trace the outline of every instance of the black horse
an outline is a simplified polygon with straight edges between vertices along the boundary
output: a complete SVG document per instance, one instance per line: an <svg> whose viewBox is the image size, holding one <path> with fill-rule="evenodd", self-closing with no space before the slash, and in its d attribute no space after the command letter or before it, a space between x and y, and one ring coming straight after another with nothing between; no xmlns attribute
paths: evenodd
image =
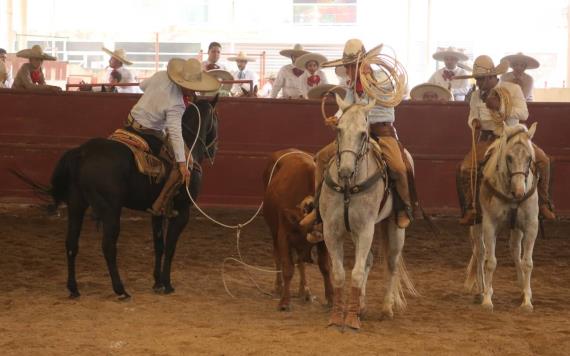
<svg viewBox="0 0 570 356"><path fill-rule="evenodd" d="M122 143L102 138L95 138L74 149L65 152L57 164L52 176L50 192L57 206L60 202L66 202L68 206L68 228L66 242L68 273L67 287L72 298L80 297L75 274L75 261L78 251L78 242L85 211L90 206L103 228L102 248L111 278L114 292L122 299L129 297L120 278L116 262L117 254L116 244L119 236L121 211L123 207L143 211L149 208L160 193L163 183L154 183L145 175L139 173L131 150ZM167 219L168 228L164 240L163 217L152 217L155 257L153 289L157 292L172 293L174 289L171 284L170 276L171 266L178 238L188 221L191 202L187 195L183 184L179 192L174 198L174 207L178 212L178 216ZM200 111L201 123L198 133L198 112L193 105L188 106L182 118L182 130L185 143L189 148L198 136L192 155L196 163L191 175L190 194L196 200L201 184L201 170L199 164L205 157L213 159L217 149L217 135L218 123L215 108L217 97L213 101L201 100L195 102Z"/></svg>

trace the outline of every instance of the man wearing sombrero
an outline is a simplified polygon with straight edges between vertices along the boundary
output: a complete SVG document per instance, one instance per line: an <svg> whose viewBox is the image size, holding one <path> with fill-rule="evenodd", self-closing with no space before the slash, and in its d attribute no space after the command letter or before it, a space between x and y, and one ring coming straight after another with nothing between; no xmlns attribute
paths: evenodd
<svg viewBox="0 0 570 356"><path fill-rule="evenodd" d="M540 65L538 61L532 57L522 54L520 52L514 55L505 56L502 60L507 60L513 70L501 76L500 80L503 81L514 83L520 86L527 101L533 101L533 77L524 72L526 69L537 69Z"/></svg>
<svg viewBox="0 0 570 356"><path fill-rule="evenodd" d="M294 63L297 58L310 52L304 50L301 44L295 44L293 49L280 50L280 54L291 59L291 63L282 67L279 71L271 92L271 98L276 98L281 90L282 92L280 97L285 98L303 98L303 91L300 78L304 71L302 69L295 67Z"/></svg>
<svg viewBox="0 0 570 356"><path fill-rule="evenodd" d="M402 152L393 123L395 122L394 108L377 105L368 112L369 129L372 135L378 138L378 143L382 150L384 159L390 170L399 200L396 222L399 227L406 228L410 223L412 216L412 204L410 195L406 165L402 156ZM344 100L348 104L357 103L368 104L371 99L363 88L360 79L360 70L357 66L367 53L362 42L357 39L351 39L346 42L343 53L343 58L324 63L322 67L334 67L343 66L346 71L347 83L345 87L346 93ZM334 141L319 151L315 157L317 168L315 174L316 192L320 189L327 164L337 151ZM317 222L318 214L314 210L302 220L301 224L307 227ZM340 109L335 115L337 119L343 114ZM308 236L309 240L314 237Z"/></svg>
<svg viewBox="0 0 570 356"><path fill-rule="evenodd" d="M328 84L328 81L324 72L320 69L321 65L327 61L326 57L317 53L307 53L297 58L294 63L295 67L305 71L299 78L301 85L303 97L308 99L308 93L311 89L324 84Z"/></svg>
<svg viewBox="0 0 570 356"><path fill-rule="evenodd" d="M22 65L18 71L12 86L13 89L37 90L58 91L62 90L59 87L46 84L45 78L42 69L43 60L54 61L57 59L56 58L45 53L39 45L34 45L31 49L27 49L17 52L16 57L25 58L29 59L29 62Z"/></svg>
<svg viewBox="0 0 570 356"><path fill-rule="evenodd" d="M127 55L124 49L116 49L114 52L104 47L101 49L110 56L109 63L109 68L106 74L106 79L111 82L112 73L117 71L118 75L112 75L115 77L121 77L120 83L136 83L134 76L131 71L126 68L125 65L132 65L133 63L127 59ZM136 86L126 86L124 87L116 87L116 91L119 93L140 93L140 89Z"/></svg>
<svg viewBox="0 0 570 356"><path fill-rule="evenodd" d="M252 89L255 93L256 91L255 87L258 86L258 77L257 73L247 68L247 64L250 62L254 62L256 58L248 57L246 53L242 51L240 51L237 56L228 57L227 61L235 61L237 66L237 71L232 73L235 80L252 80L253 84L253 88L250 88L248 84L235 84L232 89L232 93L237 96L243 95L247 96L252 93L248 92Z"/></svg>
<svg viewBox="0 0 570 356"><path fill-rule="evenodd" d="M506 115L505 105L494 91L500 88L505 90L511 104L510 115L504 118L504 124L508 126L515 125L521 121L526 121L529 113L521 88L517 85L509 82L499 82L498 75L505 73L509 66L508 61L501 61L497 67L489 56L483 55L476 58L474 63L472 75L457 78L474 78L478 89L472 94L470 102L470 111L468 119L468 125L479 133L476 145L465 157L460 166L459 179L460 185L458 189L463 195L463 208L464 214L459 223L466 225L474 224L478 215L474 205L474 198L471 189L471 173L475 168L472 164L472 157L474 148L478 168L484 164L485 153L489 147L502 132L503 122L498 123L492 114L497 113ZM538 185L540 212L545 219L556 219L550 203L549 192L550 162L543 150L533 144L535 149L536 163L540 177Z"/></svg>
<svg viewBox="0 0 570 356"><path fill-rule="evenodd" d="M126 129L142 136L148 143L153 153L158 156L163 143L169 145L174 156L175 166L173 166L162 190L149 212L154 215L164 215L166 208L176 189L183 182L189 183L190 175L186 164L185 147L182 134L182 117L186 108L183 96L194 97L194 91L206 92L215 91L220 87L220 82L214 77L202 71L201 63L196 59L185 60L173 57L168 63L167 70L158 72L148 79L142 82L140 86L144 92L129 114ZM168 131L167 141L165 131Z"/></svg>
<svg viewBox="0 0 570 356"><path fill-rule="evenodd" d="M468 73L463 69L458 66L458 62L467 60L469 58L462 51L453 47L449 47L447 48L438 48L437 52L433 54L433 59L444 62L445 66L434 73L427 82L430 83L439 85L451 91L456 101L463 101L470 88L468 79L454 80L454 77L467 75Z"/></svg>

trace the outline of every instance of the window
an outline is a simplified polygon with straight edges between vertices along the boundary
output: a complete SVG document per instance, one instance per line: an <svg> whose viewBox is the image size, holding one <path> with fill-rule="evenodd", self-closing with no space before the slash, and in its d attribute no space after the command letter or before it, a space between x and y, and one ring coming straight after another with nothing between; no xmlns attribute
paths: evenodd
<svg viewBox="0 0 570 356"><path fill-rule="evenodd" d="M319 24L332 25L355 24L357 19L357 0L293 0L293 22L297 24Z"/></svg>

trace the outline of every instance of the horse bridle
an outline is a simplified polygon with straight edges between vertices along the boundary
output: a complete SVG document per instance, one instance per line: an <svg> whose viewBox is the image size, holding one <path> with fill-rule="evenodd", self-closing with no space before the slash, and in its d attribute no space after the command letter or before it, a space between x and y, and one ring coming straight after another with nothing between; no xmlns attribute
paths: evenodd
<svg viewBox="0 0 570 356"><path fill-rule="evenodd" d="M337 177L340 181L340 158L343 153L350 153L354 155L356 159L355 162L355 168L352 177L355 178L358 172L359 164L368 152L369 146L368 144L370 136L368 131L368 129L362 139L359 150L357 151L350 149L345 149L341 151L340 148L339 136L337 133L336 142L336 157L337 173ZM349 178L346 178L344 184L345 182L345 188L349 188ZM368 122L365 118L367 125L368 127ZM347 110L351 107L349 106Z"/></svg>
<svg viewBox="0 0 570 356"><path fill-rule="evenodd" d="M205 150L205 154L212 165L214 164L214 157L210 156L209 149L218 143L218 134L216 131L214 137L210 143L206 144L203 139L199 135L199 133L195 133L195 131L182 121L182 127L189 131L192 134L196 134L198 142L202 145ZM214 121L218 121L217 113L216 109L212 107L212 105L208 102L209 107L212 112L212 120L210 126L206 132L208 133L213 129Z"/></svg>

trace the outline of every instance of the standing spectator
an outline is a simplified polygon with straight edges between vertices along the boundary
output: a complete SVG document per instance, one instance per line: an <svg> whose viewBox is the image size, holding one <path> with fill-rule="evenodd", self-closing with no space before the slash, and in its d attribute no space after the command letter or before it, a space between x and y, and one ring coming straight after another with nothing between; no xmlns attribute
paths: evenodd
<svg viewBox="0 0 570 356"><path fill-rule="evenodd" d="M265 78L265 82L261 89L258 92L258 97L262 97L269 98L271 94L274 82L275 82L276 78L276 77L275 73L271 73Z"/></svg>
<svg viewBox="0 0 570 356"><path fill-rule="evenodd" d="M202 62L203 70L207 71L216 69L219 69L227 71L226 66L219 62L222 47L220 43L216 42L211 42L208 47L208 56L207 60Z"/></svg>
<svg viewBox="0 0 570 356"><path fill-rule="evenodd" d="M126 68L125 69L125 65L132 65L133 63L127 59L126 53L124 49L116 49L114 52L104 47L101 49L106 53L111 56L109 60L109 68L106 74L106 79L110 82L112 78L117 78L117 75L112 75L113 72L118 72L121 78L119 83L136 83L134 76L131 71ZM121 93L142 93L138 86L126 86L124 87L116 87L116 92Z"/></svg>
<svg viewBox="0 0 570 356"><path fill-rule="evenodd" d="M325 73L320 68L321 64L328 60L325 56L315 53L308 53L298 57L294 63L296 67L305 71L300 77L302 92L303 90L303 97L307 100L309 90L320 85L328 83Z"/></svg>
<svg viewBox="0 0 570 356"><path fill-rule="evenodd" d="M533 101L533 77L525 73L525 69L537 69L540 65L538 61L532 57L523 54L520 52L514 55L510 55L502 58L509 61L510 66L513 70L501 76L500 80L504 82L509 82L514 83L520 86L523 92L526 101Z"/></svg>
<svg viewBox="0 0 570 356"><path fill-rule="evenodd" d="M6 49L0 48L0 88L10 88L13 82L12 65L6 61L7 59L7 54Z"/></svg>
<svg viewBox="0 0 570 356"><path fill-rule="evenodd" d="M470 85L468 79L458 80L452 80L456 76L464 76L468 74L464 69L458 67L458 62L467 60L469 58L462 51L453 47L448 47L447 49L439 48L437 52L433 54L433 58L438 61L442 61L445 63L445 67L438 70L432 75L428 81L428 83L440 85L451 91L454 97L455 101L463 101L466 95L470 89Z"/></svg>
<svg viewBox="0 0 570 356"><path fill-rule="evenodd" d="M284 66L280 69L272 89L271 96L272 98L276 98L281 90L281 98L303 98L303 91L300 78L304 71L304 70L295 67L294 63L297 58L310 52L304 50L301 44L295 44L293 49L287 49L280 51L280 54L291 59L291 63Z"/></svg>
<svg viewBox="0 0 570 356"><path fill-rule="evenodd" d="M240 51L237 56L231 57L228 58L228 61L235 61L237 66L238 70L232 73L235 80L253 80L253 85L252 89L248 84L235 84L232 89L233 96L248 96L257 92L258 82L258 74L251 70L246 68L247 64L250 62L254 62L256 58L247 57L246 53ZM250 93L250 90L253 90L253 93Z"/></svg>
<svg viewBox="0 0 570 356"><path fill-rule="evenodd" d="M56 58L45 53L39 45L34 45L31 49L27 49L17 52L16 57L25 58L29 59L29 63L24 63L19 69L12 86L13 89L19 89L34 90L61 91L60 87L49 85L46 84L45 78L42 69L42 65L44 60L54 61Z"/></svg>

